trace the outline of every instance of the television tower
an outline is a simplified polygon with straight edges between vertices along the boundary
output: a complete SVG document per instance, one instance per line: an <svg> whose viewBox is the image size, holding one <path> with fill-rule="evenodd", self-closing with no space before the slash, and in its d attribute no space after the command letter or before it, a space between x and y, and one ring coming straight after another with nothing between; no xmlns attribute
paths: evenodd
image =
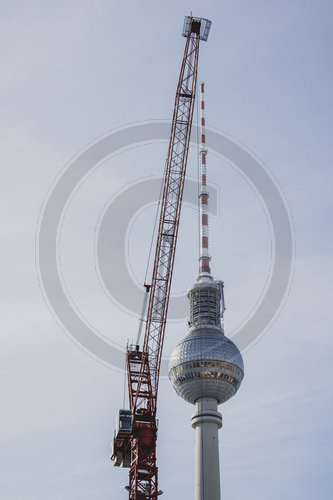
<svg viewBox="0 0 333 500"><path fill-rule="evenodd" d="M206 165L207 154L205 132L205 118L204 83L200 83L200 189L199 198L200 220L200 241L199 274L196 283L189 288L187 293L190 303L190 311L189 330L186 336L174 349L169 362L169 378L178 395L195 406L195 412L192 417L192 425L196 433L196 455L195 500L220 500L220 480L218 431L222 426L222 415L218 411L218 405L226 401L236 394L244 375L243 359L240 352L234 343L226 337L221 322L225 309L223 287L223 281L215 280L211 274L208 247L208 204L209 194L207 186Z"/></svg>

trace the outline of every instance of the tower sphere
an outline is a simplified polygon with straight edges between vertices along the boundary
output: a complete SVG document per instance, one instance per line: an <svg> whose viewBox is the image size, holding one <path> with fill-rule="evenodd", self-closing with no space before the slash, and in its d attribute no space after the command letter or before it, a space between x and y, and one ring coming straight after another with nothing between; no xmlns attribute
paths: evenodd
<svg viewBox="0 0 333 500"><path fill-rule="evenodd" d="M180 397L193 404L200 398L212 398L217 400L220 405L236 394L244 375L244 367L241 353L233 342L225 336L222 330L207 326L194 329L177 345L172 354L169 363L169 377L175 390Z"/></svg>

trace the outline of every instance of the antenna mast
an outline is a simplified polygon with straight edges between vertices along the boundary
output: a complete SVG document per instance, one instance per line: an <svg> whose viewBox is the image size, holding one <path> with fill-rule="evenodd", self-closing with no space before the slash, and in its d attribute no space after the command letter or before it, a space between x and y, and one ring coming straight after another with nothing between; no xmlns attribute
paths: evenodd
<svg viewBox="0 0 333 500"><path fill-rule="evenodd" d="M207 169L206 160L208 151L206 147L205 120L205 101L204 97L205 83L201 81L200 86L200 147L199 151L200 163L200 180L199 182L200 186L199 199L200 221L200 237L199 276L198 280L212 280L210 268L210 257L208 252L209 240L209 215L208 204L209 194L207 186Z"/></svg>

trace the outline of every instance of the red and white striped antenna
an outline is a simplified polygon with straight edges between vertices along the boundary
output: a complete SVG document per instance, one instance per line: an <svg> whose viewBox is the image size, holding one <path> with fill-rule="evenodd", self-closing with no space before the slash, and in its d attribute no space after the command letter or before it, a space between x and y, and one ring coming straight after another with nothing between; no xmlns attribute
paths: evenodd
<svg viewBox="0 0 333 500"><path fill-rule="evenodd" d="M208 250L209 246L209 208L208 204L209 194L207 186L207 163L206 163L208 151L206 147L205 120L205 98L204 100L205 83L201 81L200 86L200 146L199 151L200 169L199 192L199 197L200 235L199 276L197 281L211 280L212 278L210 268L210 258Z"/></svg>

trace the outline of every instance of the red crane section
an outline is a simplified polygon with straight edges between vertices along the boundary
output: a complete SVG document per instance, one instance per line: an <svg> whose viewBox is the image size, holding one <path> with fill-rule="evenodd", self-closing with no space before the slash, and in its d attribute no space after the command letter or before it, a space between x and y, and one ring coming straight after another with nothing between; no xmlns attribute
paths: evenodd
<svg viewBox="0 0 333 500"><path fill-rule="evenodd" d="M158 490L158 470L156 464L156 450L157 428L156 414L159 376L170 292L181 209L192 122L196 89L199 48L200 40L207 40L211 24L208 20L190 16L185 18L183 34L186 38L186 44L175 99L170 139L164 175L160 215L151 285L146 287L146 292L150 291L143 347L141 351L139 345L129 346L126 355L130 412L127 409L127 418L131 420L130 428L125 429L126 425L118 428L114 441L112 457L117 465L130 466L128 491L130 500L156 499L162 492ZM123 412L123 420L125 423L126 416Z"/></svg>

